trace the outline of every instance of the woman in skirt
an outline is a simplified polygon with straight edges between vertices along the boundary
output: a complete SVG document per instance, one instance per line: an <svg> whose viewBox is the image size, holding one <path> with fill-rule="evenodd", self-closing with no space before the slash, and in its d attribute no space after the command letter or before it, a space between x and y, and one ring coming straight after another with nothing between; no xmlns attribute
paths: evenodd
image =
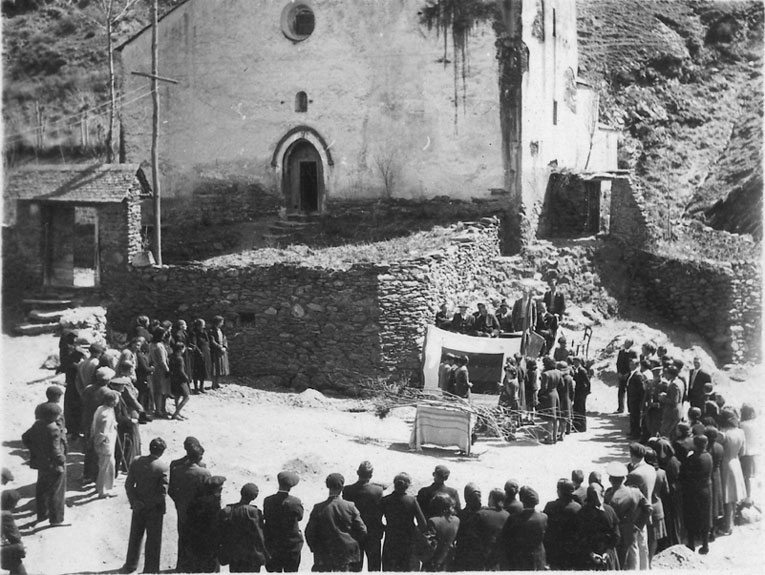
<svg viewBox="0 0 765 575"><path fill-rule="evenodd" d="M172 419L177 420L185 420L186 418L181 415L181 411L188 402L190 393L189 388L189 377L185 369L185 358L186 346L181 342L176 342L173 347L173 353L169 359L169 371L171 390L175 400L175 410Z"/></svg>
<svg viewBox="0 0 765 575"><path fill-rule="evenodd" d="M219 382L219 377L229 375L229 365L227 347L227 339L222 330L224 323L224 318L218 315L213 318L212 322L212 326L209 331L210 351L212 363L212 388L217 389L220 387Z"/></svg>

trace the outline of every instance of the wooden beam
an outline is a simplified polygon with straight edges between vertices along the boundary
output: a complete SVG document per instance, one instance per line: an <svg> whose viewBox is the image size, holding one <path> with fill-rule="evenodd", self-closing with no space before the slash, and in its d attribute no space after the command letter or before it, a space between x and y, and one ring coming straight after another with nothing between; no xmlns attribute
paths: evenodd
<svg viewBox="0 0 765 575"><path fill-rule="evenodd" d="M175 84L179 84L179 81L172 79L151 74L133 71L131 74L137 76L146 77L151 79L170 83Z"/></svg>

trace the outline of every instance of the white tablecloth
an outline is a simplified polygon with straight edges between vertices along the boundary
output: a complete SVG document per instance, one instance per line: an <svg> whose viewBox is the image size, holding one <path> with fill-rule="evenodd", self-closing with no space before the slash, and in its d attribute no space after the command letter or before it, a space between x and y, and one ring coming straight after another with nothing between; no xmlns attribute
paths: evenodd
<svg viewBox="0 0 765 575"><path fill-rule="evenodd" d="M471 434L475 421L475 415L460 409L440 406L418 405L409 443L410 448L420 451L423 444L434 445L444 447L450 447L455 446L470 455L471 447Z"/></svg>

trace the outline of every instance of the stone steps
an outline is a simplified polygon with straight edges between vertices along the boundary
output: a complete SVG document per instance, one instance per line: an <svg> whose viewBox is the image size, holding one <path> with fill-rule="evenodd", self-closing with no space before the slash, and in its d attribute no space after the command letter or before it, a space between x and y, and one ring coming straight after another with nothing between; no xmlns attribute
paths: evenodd
<svg viewBox="0 0 765 575"><path fill-rule="evenodd" d="M316 227L316 223L315 216L307 214L291 214L286 216L286 219L281 219L268 225L268 231L262 235L264 240L276 243L282 245L286 245L299 242L305 234L311 234Z"/></svg>
<svg viewBox="0 0 765 575"><path fill-rule="evenodd" d="M52 333L56 333L60 327L58 322L53 322L51 323L26 323L15 325L14 332L18 335L25 336L29 336Z"/></svg>
<svg viewBox="0 0 765 575"><path fill-rule="evenodd" d="M72 309L70 306L65 309L60 309L45 311L34 309L26 316L32 323L46 323L59 321L64 314Z"/></svg>
<svg viewBox="0 0 765 575"><path fill-rule="evenodd" d="M46 299L40 298L41 299L31 298L22 300L22 305L26 308L32 309L41 307L46 308L55 308L70 307L75 303L73 299L55 298Z"/></svg>

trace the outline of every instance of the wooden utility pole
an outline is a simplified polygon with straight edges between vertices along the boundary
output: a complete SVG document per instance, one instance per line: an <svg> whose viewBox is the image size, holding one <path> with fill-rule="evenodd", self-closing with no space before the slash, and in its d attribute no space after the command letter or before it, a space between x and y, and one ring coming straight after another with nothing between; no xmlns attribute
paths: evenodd
<svg viewBox="0 0 765 575"><path fill-rule="evenodd" d="M158 0L152 0L152 8L151 12L152 22L152 40L151 44L152 56L152 74L151 83L153 106L153 126L151 152L152 174L152 183L154 194L154 257L157 265L162 265L161 230L161 196L159 176L158 142L159 138L159 112L160 100L158 88Z"/></svg>

